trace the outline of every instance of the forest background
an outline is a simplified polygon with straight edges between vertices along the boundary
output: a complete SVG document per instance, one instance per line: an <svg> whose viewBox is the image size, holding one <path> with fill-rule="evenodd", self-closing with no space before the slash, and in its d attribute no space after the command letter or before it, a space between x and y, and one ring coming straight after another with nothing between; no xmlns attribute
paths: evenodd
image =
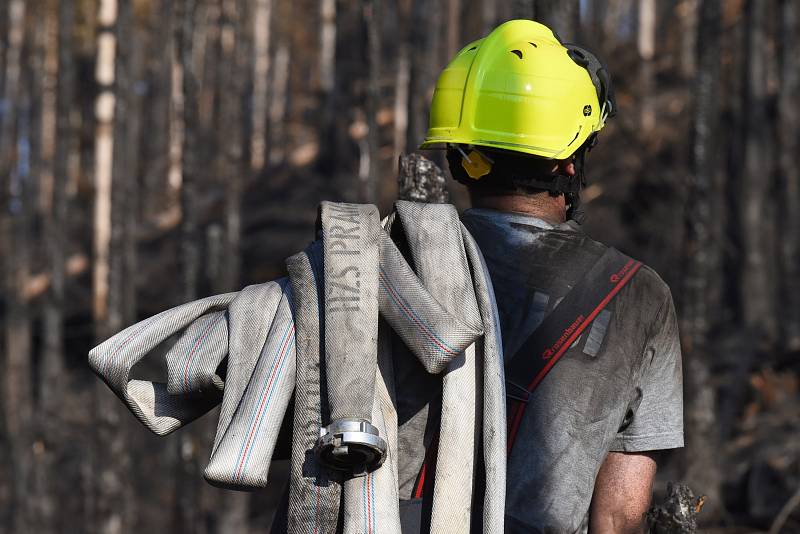
<svg viewBox="0 0 800 534"><path fill-rule="evenodd" d="M534 18L553 26L564 40L583 44L605 58L615 79L619 111L588 158L587 233L652 265L671 286L681 318L686 390L686 447L663 460L655 493L663 494L666 480L680 480L708 497L701 518L724 533L767 530L800 486L800 395L800 171L797 164L800 129L800 6L793 0L131 0L1 0L0 5L0 258L3 276L0 317L0 532L158 532L225 533L266 532L286 473L285 461L273 464L273 488L251 494L217 490L201 480L216 419L211 415L164 439L150 435L87 368L87 352L94 344L136 321L183 302L280 277L284 259L312 240L317 203L322 199L374 202L386 213L397 193L397 157L416 149L426 131L428 106L437 74L459 48L509 18ZM800 514L782 523L784 532L800 532ZM464 191L450 183L453 203L466 208ZM441 153L426 153L441 165Z"/></svg>

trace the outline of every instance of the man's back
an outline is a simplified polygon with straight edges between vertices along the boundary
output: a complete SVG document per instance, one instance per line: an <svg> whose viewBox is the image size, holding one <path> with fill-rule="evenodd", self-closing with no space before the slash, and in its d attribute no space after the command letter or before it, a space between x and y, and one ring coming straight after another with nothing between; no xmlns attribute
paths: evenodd
<svg viewBox="0 0 800 534"><path fill-rule="evenodd" d="M676 322L669 289L653 270L644 267L591 324L528 399L523 421L508 460L507 532L579 532L586 529L596 475L609 451L639 452L673 448L683 445L681 364ZM521 214L473 208L465 213L462 220L476 239L484 255L492 279L500 317L506 360L515 354L540 323L601 256L607 247L587 237L574 222L553 226L537 218Z"/></svg>

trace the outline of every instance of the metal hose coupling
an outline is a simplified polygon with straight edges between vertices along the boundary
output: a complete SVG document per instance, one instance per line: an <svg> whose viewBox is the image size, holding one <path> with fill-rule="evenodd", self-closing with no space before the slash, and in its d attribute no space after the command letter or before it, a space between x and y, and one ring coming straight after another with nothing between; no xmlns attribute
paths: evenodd
<svg viewBox="0 0 800 534"><path fill-rule="evenodd" d="M380 467L386 459L387 444L385 440L380 437L378 429L367 421L352 419L339 419L324 427L320 427L320 435L314 448L315 455L320 463L330 469L342 472L353 477L360 477Z"/></svg>

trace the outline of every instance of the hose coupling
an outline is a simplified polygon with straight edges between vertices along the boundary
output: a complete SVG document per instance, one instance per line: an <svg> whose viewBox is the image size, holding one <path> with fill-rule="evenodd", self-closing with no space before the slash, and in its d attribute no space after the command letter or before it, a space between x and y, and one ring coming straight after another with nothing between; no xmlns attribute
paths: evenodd
<svg viewBox="0 0 800 534"><path fill-rule="evenodd" d="M332 422L327 426L320 428L320 435L314 448L315 455L321 464L333 470L339 471L354 477L360 477L380 467L386 459L387 444L384 439L380 437L378 429L369 422L356 419L339 419Z"/></svg>

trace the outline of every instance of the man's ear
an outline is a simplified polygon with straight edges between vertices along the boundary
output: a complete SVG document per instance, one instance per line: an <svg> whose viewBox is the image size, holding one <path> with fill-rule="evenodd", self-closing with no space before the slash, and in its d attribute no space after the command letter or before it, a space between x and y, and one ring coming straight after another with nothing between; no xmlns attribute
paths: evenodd
<svg viewBox="0 0 800 534"><path fill-rule="evenodd" d="M563 160L558 160L553 172L562 175L570 176L574 176L578 173L575 165L575 161L574 157L570 157Z"/></svg>

